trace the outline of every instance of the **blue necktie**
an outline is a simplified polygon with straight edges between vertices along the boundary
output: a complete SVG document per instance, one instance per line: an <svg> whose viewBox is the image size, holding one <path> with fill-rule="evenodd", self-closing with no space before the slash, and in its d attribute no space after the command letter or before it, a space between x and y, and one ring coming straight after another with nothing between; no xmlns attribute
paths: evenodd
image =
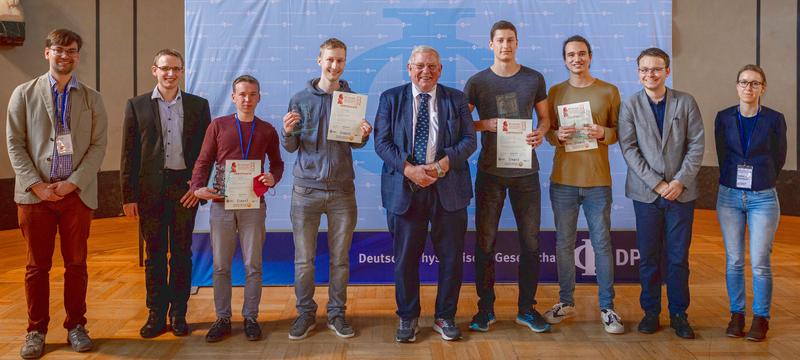
<svg viewBox="0 0 800 360"><path fill-rule="evenodd" d="M413 159L414 165L421 165L426 163L426 157L429 135L429 103L430 95L423 93L419 95L420 101L414 135L414 142Z"/></svg>

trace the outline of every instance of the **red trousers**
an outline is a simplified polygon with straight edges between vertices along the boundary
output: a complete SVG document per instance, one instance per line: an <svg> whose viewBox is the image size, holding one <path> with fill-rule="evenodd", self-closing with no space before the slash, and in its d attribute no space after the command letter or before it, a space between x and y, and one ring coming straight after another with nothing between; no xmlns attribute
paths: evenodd
<svg viewBox="0 0 800 360"><path fill-rule="evenodd" d="M59 201L53 202L44 201L37 204L18 204L18 216L20 228L27 243L27 259L25 285L29 322L27 330L47 333L49 321L49 272L52 266L52 259L55 247L56 231L60 236L60 246L65 269L64 280L64 302L66 317L63 325L67 330L86 323L86 298L88 278L86 261L87 257L87 240L89 236L92 212L81 200L74 191Z"/></svg>

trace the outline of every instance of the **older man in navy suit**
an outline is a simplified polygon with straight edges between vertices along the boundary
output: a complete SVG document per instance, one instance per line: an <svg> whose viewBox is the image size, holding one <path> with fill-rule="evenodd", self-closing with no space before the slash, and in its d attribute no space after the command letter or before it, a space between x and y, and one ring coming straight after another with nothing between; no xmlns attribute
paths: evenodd
<svg viewBox="0 0 800 360"><path fill-rule="evenodd" d="M407 66L412 83L386 90L381 96L375 123L375 149L384 162L382 170L382 202L387 211L388 226L394 240L395 274L397 313L401 320L396 337L397 342L413 342L416 338L420 308L419 285L419 264L430 226L430 235L439 263L439 280L433 329L446 340L460 339L460 332L454 321L462 278L462 257L467 221L467 206L472 197L471 176L467 160L477 146L472 120L464 94L458 90L437 84L442 68L438 52L430 46L417 46L412 51Z"/></svg>

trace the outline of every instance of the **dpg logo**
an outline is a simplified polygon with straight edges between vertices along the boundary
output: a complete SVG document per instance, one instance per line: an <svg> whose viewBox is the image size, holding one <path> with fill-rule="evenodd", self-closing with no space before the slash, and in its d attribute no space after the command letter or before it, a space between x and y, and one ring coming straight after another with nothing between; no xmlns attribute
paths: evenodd
<svg viewBox="0 0 800 360"><path fill-rule="evenodd" d="M582 276L596 276L595 256L593 248L591 244L590 239L582 239L583 244L575 249L574 257L575 263L578 268L582 270Z"/></svg>
<svg viewBox="0 0 800 360"><path fill-rule="evenodd" d="M596 276L596 267L594 250L590 239L581 239L583 244L575 248L574 258L577 269L578 268L582 271L581 276ZM634 248L626 249L622 248L615 251L615 267L624 266L635 266L640 257L638 249Z"/></svg>

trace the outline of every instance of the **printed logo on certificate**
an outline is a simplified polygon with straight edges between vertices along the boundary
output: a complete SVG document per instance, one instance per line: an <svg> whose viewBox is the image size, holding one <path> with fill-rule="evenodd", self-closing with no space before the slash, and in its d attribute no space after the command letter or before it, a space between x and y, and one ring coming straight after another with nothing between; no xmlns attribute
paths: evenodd
<svg viewBox="0 0 800 360"><path fill-rule="evenodd" d="M255 209L260 207L260 199L255 193L253 186L253 179L262 172L261 160L226 160L225 167L225 210Z"/></svg>
<svg viewBox="0 0 800 360"><path fill-rule="evenodd" d="M361 143L362 139L360 125L365 118L367 99L367 95L358 94L336 91L332 93L332 101L330 113L330 120L328 126L327 139L329 140L353 143Z"/></svg>
<svg viewBox="0 0 800 360"><path fill-rule="evenodd" d="M532 146L528 144L526 140L527 136L532 130L532 120L528 119L498 119L497 124L497 156L496 160L498 168L507 168L532 169Z"/></svg>
<svg viewBox="0 0 800 360"><path fill-rule="evenodd" d="M565 142L565 152L571 152L595 149L598 147L597 140L589 136L588 131L586 127L593 124L590 102L584 102L562 105L557 106L559 121L560 126L574 126L577 130L573 137L569 139Z"/></svg>

